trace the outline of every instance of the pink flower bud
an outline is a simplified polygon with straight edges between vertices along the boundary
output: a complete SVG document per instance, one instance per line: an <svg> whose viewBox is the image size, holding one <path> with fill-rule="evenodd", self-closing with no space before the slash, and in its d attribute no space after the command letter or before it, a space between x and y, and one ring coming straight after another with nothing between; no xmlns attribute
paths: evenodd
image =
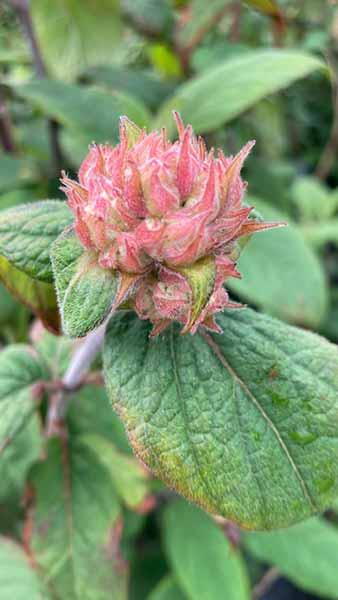
<svg viewBox="0 0 338 600"><path fill-rule="evenodd" d="M234 258L238 237L283 224L277 223L265 223L249 218L252 208L242 204L246 186L240 176L241 167L255 142L250 142L234 157L225 157L222 152L207 152L204 142L194 136L191 126L184 127L178 114L174 113L180 138L174 143L167 140L165 131L146 134L125 117L121 117L120 142L115 148L105 145L93 145L79 170L79 182L72 181L63 173L62 184L75 218L75 231L84 247L95 251L100 267L118 271L120 278L120 287L114 304L115 308L127 299L140 318L149 320L154 324L153 335L159 333L174 320L183 324L183 332L195 332L200 325L219 332L213 315L225 308L239 306L229 300L224 284L229 277L239 277Z"/></svg>

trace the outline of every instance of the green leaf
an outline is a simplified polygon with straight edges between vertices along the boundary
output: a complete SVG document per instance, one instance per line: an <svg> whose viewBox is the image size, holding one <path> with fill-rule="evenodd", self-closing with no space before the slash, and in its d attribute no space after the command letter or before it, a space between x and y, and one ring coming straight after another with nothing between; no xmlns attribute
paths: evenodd
<svg viewBox="0 0 338 600"><path fill-rule="evenodd" d="M178 40L182 48L189 48L194 47L196 39L198 40L201 31L208 30L215 22L215 18L218 14L222 15L223 10L230 2L230 0L209 0L207 4L204 0L191 0L189 8L189 19L179 28L178 35Z"/></svg>
<svg viewBox="0 0 338 600"><path fill-rule="evenodd" d="M213 513L221 515L249 529L271 529L289 525L327 508L338 495L337 429L338 413L338 348L319 336L290 326L249 309L224 312L216 318L224 331L222 335L203 334L180 336L177 327L153 340L149 339L150 324L139 320L131 314L117 314L110 322L104 350L104 369L108 393L115 409L125 424L130 442L136 453L154 473L183 495Z"/></svg>
<svg viewBox="0 0 338 600"><path fill-rule="evenodd" d="M0 193L14 187L18 187L21 182L25 183L33 178L35 174L31 164L27 159L15 158L7 154L1 154L0 161Z"/></svg>
<svg viewBox="0 0 338 600"><path fill-rule="evenodd" d="M338 243L338 218L332 218L327 221L323 221L311 224L306 224L301 227L301 231L307 243L311 245L315 250L319 250L323 248L327 243L332 242L336 244Z"/></svg>
<svg viewBox="0 0 338 600"><path fill-rule="evenodd" d="M48 582L58 597L73 600L106 600L110 598L117 600L126 600L126 568L117 558L118 552L115 530L121 513L112 482L109 475L90 448L77 440L68 445L57 438L50 442L47 461L35 466L32 472L31 482L35 495L35 505L32 509L32 530L30 542L30 551L42 574L44 581Z"/></svg>
<svg viewBox="0 0 338 600"><path fill-rule="evenodd" d="M45 367L40 361L36 353L28 346L18 344L9 346L0 352L0 451L11 442L14 437L33 413L35 409L34 389L34 385L38 382L48 377Z"/></svg>
<svg viewBox="0 0 338 600"><path fill-rule="evenodd" d="M0 255L4 257L17 268L33 279L49 283L53 283L53 273L49 254L53 242L67 226L72 223L73 217L66 203L59 201L48 200L11 208L5 211L0 211Z"/></svg>
<svg viewBox="0 0 338 600"><path fill-rule="evenodd" d="M271 314L289 322L312 328L318 327L326 313L328 301L328 291L324 271L317 257L304 241L302 234L296 226L289 222L287 227L274 231L267 231L254 235L241 254L238 264L238 268L242 276L241 280L228 280L227 285L245 300L253 303ZM290 221L286 216L256 198L250 198L249 203L254 205L267 221Z"/></svg>
<svg viewBox="0 0 338 600"><path fill-rule="evenodd" d="M6 537L0 536L0 578L1 600L31 600L47 600L48 597L42 587L36 572L30 565L29 558L21 547L17 543Z"/></svg>
<svg viewBox="0 0 338 600"><path fill-rule="evenodd" d="M175 575L183 590L191 600L218 600L223 597L233 600L249 600L249 586L242 559L238 552L230 547L230 544L224 534L210 518L200 510L182 501L178 501L168 506L164 514L164 537L167 554Z"/></svg>
<svg viewBox="0 0 338 600"><path fill-rule="evenodd" d="M317 226L319 221L330 219L334 214L338 207L338 194L329 190L318 178L311 176L303 176L297 178L293 184L291 191L292 198L298 210L299 217L302 222L314 222Z"/></svg>
<svg viewBox="0 0 338 600"><path fill-rule="evenodd" d="M121 500L132 510L134 510L141 506L149 493L148 476L147 472L141 466L134 457L129 456L119 452L113 444L103 437L95 434L88 434L82 437L88 447L92 449L95 453L100 462L104 465L109 472L112 480L114 482L115 488Z"/></svg>
<svg viewBox="0 0 338 600"><path fill-rule="evenodd" d="M145 30L150 35L160 35L164 36L170 32L174 24L174 14L169 0L122 0L121 5L124 13L131 21L137 29Z"/></svg>
<svg viewBox="0 0 338 600"><path fill-rule="evenodd" d="M156 109L161 102L173 91L174 87L173 83L162 81L153 73L145 70L128 68L116 67L105 65L90 70L87 74L91 80L103 85L109 90L122 91L133 97L139 98L143 102L151 109Z"/></svg>
<svg viewBox="0 0 338 600"><path fill-rule="evenodd" d="M279 17L281 14L281 12L277 2L274 0L245 0L245 3L250 6L269 16L275 17Z"/></svg>
<svg viewBox="0 0 338 600"><path fill-rule="evenodd" d="M20 270L16 268L7 260L0 255L0 279L6 287L18 300L31 309L36 316L41 319L45 326L54 333L59 333L60 321L55 290L52 284L33 279Z"/></svg>
<svg viewBox="0 0 338 600"><path fill-rule="evenodd" d="M29 469L39 458L42 448L41 424L37 414L33 413L25 424L23 429L18 432L15 438L2 452L0 462L0 501L10 503L19 497L21 500L24 489L25 480Z"/></svg>
<svg viewBox="0 0 338 600"><path fill-rule="evenodd" d="M169 575L162 579L161 581L151 593L147 600L187 600L187 598L178 586L173 576Z"/></svg>
<svg viewBox="0 0 338 600"><path fill-rule="evenodd" d="M69 80L73 79L89 66L113 61L115 48L120 39L121 26L118 0L102 0L94 5L90 0L65 0L55 3L52 11L48 0L32 0L32 18L44 59L47 63L48 70L62 80Z"/></svg>
<svg viewBox="0 0 338 600"><path fill-rule="evenodd" d="M78 343L64 336L58 336L54 335L45 329L40 321L36 321L31 329L30 335L33 345L46 363L51 374L51 379L61 379L65 373L69 365L71 357Z"/></svg>
<svg viewBox="0 0 338 600"><path fill-rule="evenodd" d="M2 283L0 283L0 325L4 325L10 321L17 317L17 311L19 306L18 304Z"/></svg>
<svg viewBox="0 0 338 600"><path fill-rule="evenodd" d="M249 53L229 59L179 87L177 92L162 106L156 119L156 127L166 126L170 132L173 132L172 110L178 110L185 121L191 123L197 133L213 131L237 116L263 98L288 86L294 81L307 75L317 69L324 67L323 63L309 54L293 50L272 50L254 50Z"/></svg>
<svg viewBox="0 0 338 600"><path fill-rule="evenodd" d="M111 309L118 285L118 278L115 272L100 267L97 262L97 254L93 251L85 250L71 228L64 232L55 242L52 247L51 256L62 323L62 328L65 334L71 337L81 337L102 323Z"/></svg>
<svg viewBox="0 0 338 600"><path fill-rule="evenodd" d="M248 550L260 561L277 566L282 573L302 589L329 598L336 599L338 587L337 557L338 553L338 532L336 528L320 518L314 518L285 530L266 533L252 533L244 535L244 543Z"/></svg>
<svg viewBox="0 0 338 600"><path fill-rule="evenodd" d="M79 436L83 434L97 434L114 444L122 453L131 452L130 447L125 435L124 428L119 418L113 413L104 387L91 385L86 385L73 395L71 398L69 411L67 415L68 425L71 436Z"/></svg>
<svg viewBox="0 0 338 600"><path fill-rule="evenodd" d="M149 113L141 101L117 91L111 93L97 88L92 88L45 79L33 81L15 88L16 93L38 108L45 114L67 127L70 131L79 136L84 146L92 142L116 142L118 138L119 115L126 115L134 122L141 127L147 127L150 120Z"/></svg>

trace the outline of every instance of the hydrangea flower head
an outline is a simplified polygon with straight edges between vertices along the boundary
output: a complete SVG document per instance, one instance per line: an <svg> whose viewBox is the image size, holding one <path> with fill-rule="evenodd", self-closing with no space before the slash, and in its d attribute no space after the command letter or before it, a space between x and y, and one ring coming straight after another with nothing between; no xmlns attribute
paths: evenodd
<svg viewBox="0 0 338 600"><path fill-rule="evenodd" d="M95 251L99 265L104 269L117 271L119 278L119 290L114 304L115 308L127 300L141 319L149 319L153 324L153 335L159 333L174 320L183 324L182 332L196 332L199 325L220 332L213 315L225 308L240 306L230 301L224 285L228 277L240 277L235 260L238 256L238 238L281 224L267 223L251 218L252 208L242 203L246 187L240 175L241 168L254 143L249 141L235 157L225 157L222 151L207 151L204 141L194 135L191 126L184 126L179 115L174 113L178 131L178 141L172 142L167 139L165 130L147 133L122 116L120 126L120 143L114 147L107 145L93 145L80 168L77 183L63 174L62 181L69 205L75 216L75 232L85 248Z"/></svg>

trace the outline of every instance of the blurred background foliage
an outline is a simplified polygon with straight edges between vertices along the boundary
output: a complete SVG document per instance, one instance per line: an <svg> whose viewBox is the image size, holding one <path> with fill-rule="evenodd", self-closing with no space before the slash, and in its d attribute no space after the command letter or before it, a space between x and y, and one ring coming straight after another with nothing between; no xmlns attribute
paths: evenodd
<svg viewBox="0 0 338 600"><path fill-rule="evenodd" d="M256 237L243 252L239 267L244 279L229 283L233 297L293 324L314 330L338 344L338 2L331 0L102 0L15 0L0 2L0 209L47 198L64 198L59 189L60 170L75 174L91 142L118 142L118 119L122 113L146 129L165 126L173 137L171 110L175 107L213 147L221 146L226 154L235 154L248 139L256 139L256 146L243 171L249 183L250 202L266 219L287 221L290 227ZM50 534L46 555L37 524L32 545L54 589L40 588L21 550L2 536L0 545L0 599L70 598L150 600L243 600L250 597L271 599L311 598L309 592L325 598L338 598L338 518L333 507L325 519L317 519L278 534L245 534L239 543L237 529L224 522L222 534L210 518L182 502L166 503L173 496L158 482L151 480L132 456L118 419L111 415L102 386L86 387L79 391L80 401L73 403L68 424L70 435L105 460L116 498L115 507L100 507L100 498L91 498L92 513L81 512L83 519L95 519L95 509L115 523L111 546L118 567L112 594L93 584L93 595L77 595L53 574L53 561L57 559L55 532ZM38 411L11 445L2 449L0 468L0 531L3 536L25 537L30 526L24 507L30 502L28 481L38 481L38 518L46 511L48 478L39 459L46 450ZM31 313L0 285L0 340L3 348L16 341L32 344L52 379L63 373L75 344L37 329ZM12 290L18 295L32 284L17 272L12 274ZM59 467L58 448L49 450L49 478ZM104 486L90 459L85 476ZM33 303L39 301L41 290L29 288ZM75 502L81 505L81 492L75 487ZM0 261L0 279L9 266ZM93 396L102 406L99 412L92 402ZM240 544L244 559L235 552ZM6 587L12 576L13 588Z"/></svg>

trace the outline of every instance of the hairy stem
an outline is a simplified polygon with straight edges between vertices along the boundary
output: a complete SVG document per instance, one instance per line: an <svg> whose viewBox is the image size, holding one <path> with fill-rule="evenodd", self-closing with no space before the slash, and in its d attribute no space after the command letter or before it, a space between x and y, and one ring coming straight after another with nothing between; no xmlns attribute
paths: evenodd
<svg viewBox="0 0 338 600"><path fill-rule="evenodd" d="M268 569L256 586L254 587L252 596L254 600L258 600L269 591L274 582L280 577L280 572L276 567L272 567Z"/></svg>
<svg viewBox="0 0 338 600"><path fill-rule="evenodd" d="M68 409L72 391L76 391L81 384L102 346L106 327L105 323L86 337L82 344L75 352L69 366L62 379L60 389L53 394L50 399L49 412L48 410L46 432L48 436L59 434L62 429L63 421Z"/></svg>

